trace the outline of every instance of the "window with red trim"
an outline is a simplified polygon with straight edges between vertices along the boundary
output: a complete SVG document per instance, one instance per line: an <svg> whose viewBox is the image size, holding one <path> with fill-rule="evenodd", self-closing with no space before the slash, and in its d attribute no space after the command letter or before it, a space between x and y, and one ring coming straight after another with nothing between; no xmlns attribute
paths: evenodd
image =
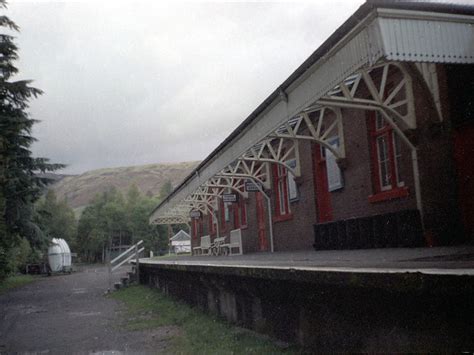
<svg viewBox="0 0 474 355"><path fill-rule="evenodd" d="M288 174L287 169L279 164L273 164L273 180L275 195L275 221L282 220L292 217L289 207L288 186Z"/></svg>
<svg viewBox="0 0 474 355"><path fill-rule="evenodd" d="M372 163L372 174L375 194L369 197L369 201L376 202L387 199L406 196L408 195L408 190L405 186L401 172L401 152L400 139L393 129L379 112L371 113L369 120Z"/></svg>

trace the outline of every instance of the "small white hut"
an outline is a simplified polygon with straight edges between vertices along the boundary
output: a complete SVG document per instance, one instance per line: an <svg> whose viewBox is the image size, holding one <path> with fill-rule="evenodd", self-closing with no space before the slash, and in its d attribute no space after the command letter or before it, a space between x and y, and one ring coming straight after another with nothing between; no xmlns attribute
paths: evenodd
<svg viewBox="0 0 474 355"><path fill-rule="evenodd" d="M170 238L171 245L171 249L175 254L184 253L191 253L191 238L189 234L182 230L179 231L179 232L175 234L172 238Z"/></svg>
<svg viewBox="0 0 474 355"><path fill-rule="evenodd" d="M67 243L64 239L59 239L53 238L48 249L48 259L51 272L72 272L71 252L69 247Z"/></svg>

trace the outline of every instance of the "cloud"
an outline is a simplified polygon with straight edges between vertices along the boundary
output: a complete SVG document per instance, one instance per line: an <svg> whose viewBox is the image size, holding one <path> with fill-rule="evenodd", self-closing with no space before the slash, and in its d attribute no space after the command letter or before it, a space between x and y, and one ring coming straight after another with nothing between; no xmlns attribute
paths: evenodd
<svg viewBox="0 0 474 355"><path fill-rule="evenodd" d="M40 141L34 145L35 155L50 157L53 161L70 164L64 172L73 173L104 167L203 159L280 84L360 5L363 1L320 1L316 3L210 3L112 2L14 2L6 13L22 27L17 42L20 48L20 78L33 78L35 86L45 90L45 95L31 104L32 117L43 121L35 127L34 134Z"/></svg>

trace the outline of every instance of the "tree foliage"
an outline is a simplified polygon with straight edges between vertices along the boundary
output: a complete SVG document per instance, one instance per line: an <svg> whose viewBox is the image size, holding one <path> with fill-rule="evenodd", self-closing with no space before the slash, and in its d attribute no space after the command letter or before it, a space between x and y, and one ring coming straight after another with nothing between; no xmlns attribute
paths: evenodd
<svg viewBox="0 0 474 355"><path fill-rule="evenodd" d="M172 192L173 188L172 184L170 180L167 180L161 187L159 193L159 198L161 201L163 200Z"/></svg>
<svg viewBox="0 0 474 355"><path fill-rule="evenodd" d="M35 222L49 239L56 238L63 238L74 251L76 246L77 224L73 209L69 206L65 200L58 200L53 189L49 189L45 195L37 202L35 212Z"/></svg>
<svg viewBox="0 0 474 355"><path fill-rule="evenodd" d="M142 195L136 186L132 185L126 193L126 198L117 190L113 188L95 197L91 205L85 208L78 223L77 244L79 253L86 261L102 261L105 256L105 251L109 246L130 245L140 240L144 240L145 247L149 250L156 252L167 248L168 240L166 230L161 226L153 226L149 224L148 219L149 215L157 203L156 199Z"/></svg>
<svg viewBox="0 0 474 355"><path fill-rule="evenodd" d="M29 106L29 101L43 93L38 89L30 86L31 82L27 80L15 81L11 79L18 71L14 63L18 58L18 49L14 42L14 37L10 34L19 30L18 26L5 15L0 15L0 27L3 33L0 34L0 234L0 279L10 271L8 262L11 250L21 243L24 237L32 247L39 247L44 243L45 237L41 230L33 221L34 203L40 196L47 180L38 176L37 172L53 171L64 166L59 164L50 164L46 158L33 158L30 148L35 139L31 134L32 128L36 121L31 118L27 110ZM5 0L0 0L0 10L6 10L6 4Z"/></svg>

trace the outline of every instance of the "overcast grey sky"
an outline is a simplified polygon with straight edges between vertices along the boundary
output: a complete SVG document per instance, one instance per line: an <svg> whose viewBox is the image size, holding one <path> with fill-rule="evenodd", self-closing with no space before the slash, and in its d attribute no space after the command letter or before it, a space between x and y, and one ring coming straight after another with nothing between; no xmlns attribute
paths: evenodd
<svg viewBox="0 0 474 355"><path fill-rule="evenodd" d="M280 84L337 28L362 4L363 0L322 0L312 3L164 3L153 1L82 1L78 2L10 1L7 15L22 28L16 42L20 46L19 79L33 79L35 86L45 91L44 95L32 102L30 110L34 118L43 121L34 128L34 136L40 140L34 146L34 154L70 165L62 172L79 173L97 168L195 160L203 159Z"/></svg>

